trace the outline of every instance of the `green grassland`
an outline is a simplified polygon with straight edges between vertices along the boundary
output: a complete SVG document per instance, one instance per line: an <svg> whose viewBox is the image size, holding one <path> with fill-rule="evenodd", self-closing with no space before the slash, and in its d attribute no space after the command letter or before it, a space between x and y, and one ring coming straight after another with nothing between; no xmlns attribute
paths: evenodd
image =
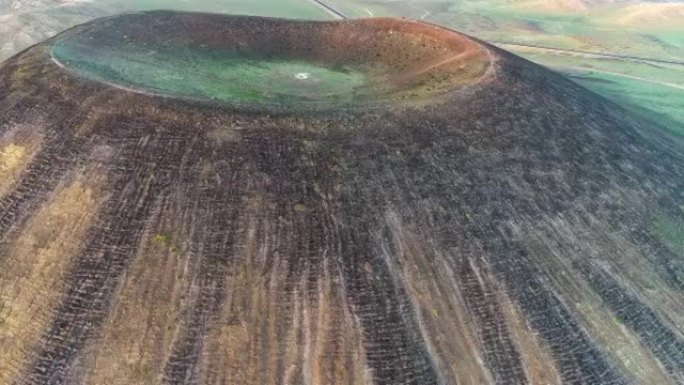
<svg viewBox="0 0 684 385"><path fill-rule="evenodd" d="M617 102L627 108L643 116L657 121L673 133L684 136L684 111L682 105L684 98L684 90L644 81L598 72L589 72L584 74L569 76L572 80L597 93Z"/></svg>
<svg viewBox="0 0 684 385"><path fill-rule="evenodd" d="M684 23L674 20L667 21L667 11L652 20L625 22L628 8L612 5L588 9L563 9L563 3L551 0L544 2L493 0L465 1L420 0L408 1L382 0L327 0L350 17L396 16L420 19L452 28L491 42L528 59L570 76L576 82L641 114L653 119L676 134L684 135ZM623 58L600 57L602 54L627 56ZM655 60L639 60L634 58L646 58ZM668 64L661 61L682 62ZM581 52L598 53L593 55Z"/></svg>
<svg viewBox="0 0 684 385"><path fill-rule="evenodd" d="M632 61L613 58L587 57L569 54L549 54L543 50L535 49L518 49L518 53L531 60L560 72L581 85L622 105L627 108L659 123L673 133L684 136L684 109L682 105L684 98L684 72L681 67L673 64ZM504 49L512 48L504 45Z"/></svg>
<svg viewBox="0 0 684 385"><path fill-rule="evenodd" d="M659 215L654 221L653 226L655 232L662 241L674 252L684 256L684 222L680 219L676 219L666 215ZM681 210L684 211L684 206Z"/></svg>
<svg viewBox="0 0 684 385"><path fill-rule="evenodd" d="M172 1L164 0L116 0L119 8L131 11L139 11L164 9L186 11L251 15L260 16L267 16L308 19L324 19L329 18L328 13L321 8L314 5L308 0L251 0L247 1L241 0L193 0L189 1L177 0Z"/></svg>

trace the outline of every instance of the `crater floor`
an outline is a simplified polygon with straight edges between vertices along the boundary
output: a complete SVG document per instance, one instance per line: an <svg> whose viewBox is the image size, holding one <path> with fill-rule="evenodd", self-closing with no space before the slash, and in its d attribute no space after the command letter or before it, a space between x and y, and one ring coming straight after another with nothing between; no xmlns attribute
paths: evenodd
<svg viewBox="0 0 684 385"><path fill-rule="evenodd" d="M454 90L460 86L476 81L488 67L488 58L485 51L469 39L430 25L413 22L400 22L390 19L320 22L291 21L287 23L274 19L254 19L246 23L222 23L214 17L206 17L198 24L199 15L182 16L167 13L163 16L173 25L183 23L184 28L172 29L159 25L160 17L148 14L109 19L74 30L55 39L51 52L53 59L60 65L89 78L130 90L188 99L214 100L234 104L273 104L284 105L303 104L338 107L345 105L372 104L410 99L419 100Z"/></svg>

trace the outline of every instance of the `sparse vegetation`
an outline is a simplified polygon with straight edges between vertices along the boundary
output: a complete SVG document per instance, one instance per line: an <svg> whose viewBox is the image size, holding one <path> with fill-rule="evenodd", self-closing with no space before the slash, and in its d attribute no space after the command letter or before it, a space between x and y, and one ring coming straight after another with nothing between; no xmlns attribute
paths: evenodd
<svg viewBox="0 0 684 385"><path fill-rule="evenodd" d="M683 256L684 256L684 220L679 218L675 218L665 215L659 215L654 222L654 228L657 235L675 252Z"/></svg>

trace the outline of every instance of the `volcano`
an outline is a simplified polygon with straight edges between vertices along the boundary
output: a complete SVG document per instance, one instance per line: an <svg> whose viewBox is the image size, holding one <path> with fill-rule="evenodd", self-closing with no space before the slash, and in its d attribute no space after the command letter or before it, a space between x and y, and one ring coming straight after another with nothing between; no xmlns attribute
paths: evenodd
<svg viewBox="0 0 684 385"><path fill-rule="evenodd" d="M548 70L468 36L421 22L386 18L320 22L159 11L115 16L77 26L0 64L0 383L18 384L682 384L684 376L684 146L632 114Z"/></svg>

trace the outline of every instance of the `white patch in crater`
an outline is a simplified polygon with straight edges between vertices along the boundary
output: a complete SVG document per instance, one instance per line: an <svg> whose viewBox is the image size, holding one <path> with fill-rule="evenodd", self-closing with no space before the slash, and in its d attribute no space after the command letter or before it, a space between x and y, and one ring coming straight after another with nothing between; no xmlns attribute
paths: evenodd
<svg viewBox="0 0 684 385"><path fill-rule="evenodd" d="M306 80L310 78L310 74L305 72L301 72L294 75L296 79L302 80Z"/></svg>

